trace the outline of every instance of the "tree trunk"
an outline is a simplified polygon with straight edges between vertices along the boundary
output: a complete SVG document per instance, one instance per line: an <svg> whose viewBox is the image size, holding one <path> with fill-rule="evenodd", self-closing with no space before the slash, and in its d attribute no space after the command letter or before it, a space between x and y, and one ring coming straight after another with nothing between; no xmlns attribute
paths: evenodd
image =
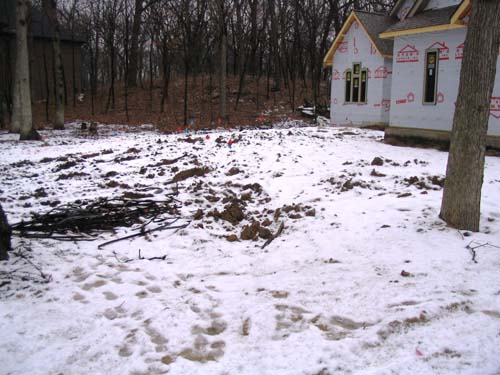
<svg viewBox="0 0 500 375"><path fill-rule="evenodd" d="M139 37L141 21L143 11L142 0L135 0L135 8L133 20L131 39L130 52L129 70L128 79L128 87L137 87L138 66L139 44Z"/></svg>
<svg viewBox="0 0 500 375"><path fill-rule="evenodd" d="M43 46L42 55L44 69L45 91L46 98L45 105L45 111L46 121L49 122L50 118L49 114L50 104L50 93L49 80L47 62L45 45Z"/></svg>
<svg viewBox="0 0 500 375"><path fill-rule="evenodd" d="M150 34L151 39L149 51L149 111L153 113L153 60L152 62L153 56L154 36L154 32L151 32L151 36Z"/></svg>
<svg viewBox="0 0 500 375"><path fill-rule="evenodd" d="M183 124L184 128L186 128L188 124L188 78L190 71L190 64L188 56L186 56L184 61L185 65L184 76L184 93L183 114Z"/></svg>
<svg viewBox="0 0 500 375"><path fill-rule="evenodd" d="M49 20L50 20L53 36L52 44L54 60L55 80L55 98L56 110L53 123L55 129L64 129L65 98L64 80L63 73L63 66L61 52L59 23L57 17L57 9L56 0L43 0L43 8Z"/></svg>
<svg viewBox="0 0 500 375"><path fill-rule="evenodd" d="M170 76L170 62L167 56L168 50L167 46L166 37L163 38L162 45L162 59L163 79L162 92L160 108L160 112L163 113L164 109L165 100L168 96L168 92Z"/></svg>
<svg viewBox="0 0 500 375"><path fill-rule="evenodd" d="M28 12L29 0L17 0L16 13L16 59L13 106L12 125L12 131L20 131L20 140L36 140L41 138L33 127L31 102L30 79L28 44L27 36L28 18Z"/></svg>
<svg viewBox="0 0 500 375"><path fill-rule="evenodd" d="M221 119L225 121L227 118L227 35L225 31L222 31L220 49L220 55L219 78L220 100L219 106L219 111Z"/></svg>
<svg viewBox="0 0 500 375"><path fill-rule="evenodd" d="M9 225L5 214L1 205L0 206L0 260L8 260L8 251L11 250L11 229Z"/></svg>
<svg viewBox="0 0 500 375"><path fill-rule="evenodd" d="M281 66L279 50L278 35L278 31L276 19L275 14L275 4L274 0L269 0L268 4L269 8L270 20L271 24L270 25L271 31L270 39L272 50L273 62L274 82L273 91L280 91L281 87Z"/></svg>
<svg viewBox="0 0 500 375"><path fill-rule="evenodd" d="M496 74L496 66L500 41L500 2L493 0L477 0L472 2L472 9L465 42L464 56L460 76L459 90L453 125L440 217L450 225L460 229L475 231L479 231L481 194L484 171L486 137L488 128L490 102Z"/></svg>

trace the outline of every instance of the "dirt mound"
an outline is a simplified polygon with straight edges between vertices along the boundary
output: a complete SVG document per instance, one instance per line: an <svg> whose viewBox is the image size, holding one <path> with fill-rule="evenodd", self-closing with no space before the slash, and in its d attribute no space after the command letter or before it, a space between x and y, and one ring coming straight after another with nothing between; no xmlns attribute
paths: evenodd
<svg viewBox="0 0 500 375"><path fill-rule="evenodd" d="M210 169L207 167L197 167L182 171L176 174L173 179L172 182L179 182L195 176L200 177L201 177L210 172Z"/></svg>
<svg viewBox="0 0 500 375"><path fill-rule="evenodd" d="M209 214L214 217L228 222L232 224L232 225L236 225L240 223L245 217L244 212L242 208L237 201L233 201L233 202L225 206L223 211L221 213L216 209Z"/></svg>

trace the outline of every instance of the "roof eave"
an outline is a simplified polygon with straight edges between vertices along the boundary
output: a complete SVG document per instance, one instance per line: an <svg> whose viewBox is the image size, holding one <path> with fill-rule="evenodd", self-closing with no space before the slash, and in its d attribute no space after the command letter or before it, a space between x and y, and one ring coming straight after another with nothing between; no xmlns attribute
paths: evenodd
<svg viewBox="0 0 500 375"><path fill-rule="evenodd" d="M463 28L466 26L460 23L456 24L449 23L449 24L436 25L432 26L422 27L410 29L394 31L380 33L379 36L382 39L390 39L398 36L411 35L423 33L450 30Z"/></svg>

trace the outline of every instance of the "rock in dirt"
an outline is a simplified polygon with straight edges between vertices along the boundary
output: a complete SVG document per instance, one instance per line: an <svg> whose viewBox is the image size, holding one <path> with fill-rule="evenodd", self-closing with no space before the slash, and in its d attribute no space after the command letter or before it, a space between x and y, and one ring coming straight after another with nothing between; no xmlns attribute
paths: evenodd
<svg viewBox="0 0 500 375"><path fill-rule="evenodd" d="M243 240L252 240L256 238L259 233L260 225L259 221L255 221L250 225L248 225L244 227L241 233L240 238Z"/></svg>
<svg viewBox="0 0 500 375"><path fill-rule="evenodd" d="M397 198L403 198L412 196L412 193L408 192L406 193L402 193L397 196Z"/></svg>
<svg viewBox="0 0 500 375"><path fill-rule="evenodd" d="M141 150L134 147L130 148L124 153L136 153L134 154L140 153Z"/></svg>
<svg viewBox="0 0 500 375"><path fill-rule="evenodd" d="M272 236L272 232L267 228L261 226L258 231L259 238L266 239L266 240L271 238Z"/></svg>
<svg viewBox="0 0 500 375"><path fill-rule="evenodd" d="M114 171L109 171L111 172L108 172L103 176L108 178L110 177L114 177L118 175L118 172Z"/></svg>
<svg viewBox="0 0 500 375"><path fill-rule="evenodd" d="M257 183L252 183L254 184L249 184L242 186L243 190L247 190L249 189L254 191L255 193L260 194L263 190L262 186L261 185Z"/></svg>
<svg viewBox="0 0 500 375"><path fill-rule="evenodd" d="M246 201L250 201L252 197L252 192L249 191L249 192L242 193L240 197L242 199L240 200Z"/></svg>
<svg viewBox="0 0 500 375"><path fill-rule="evenodd" d="M130 199L132 200L141 199L154 197L154 195L150 194L145 194L131 191L127 191L122 194L122 197L125 199Z"/></svg>
<svg viewBox="0 0 500 375"><path fill-rule="evenodd" d="M200 177L204 176L205 175L211 171L208 167L196 167L186 170L182 171L176 174L173 179L172 182L179 182L195 176Z"/></svg>
<svg viewBox="0 0 500 375"><path fill-rule="evenodd" d="M84 172L70 172L72 173L65 174L63 173L58 176L56 180L57 181L61 180L65 180L77 177L81 177L88 176L88 174Z"/></svg>
<svg viewBox="0 0 500 375"><path fill-rule="evenodd" d="M226 236L226 240L229 242L234 242L238 241L238 239L237 235L233 234Z"/></svg>
<svg viewBox="0 0 500 375"><path fill-rule="evenodd" d="M198 209L194 215L193 216L193 220L201 220L203 218L204 214L203 210L202 209Z"/></svg>
<svg viewBox="0 0 500 375"><path fill-rule="evenodd" d="M293 205L286 205L282 207L282 211L286 212L287 213L294 211L294 212L298 212L302 211L302 207L299 205L291 204Z"/></svg>
<svg viewBox="0 0 500 375"><path fill-rule="evenodd" d="M262 226L267 227L271 225L272 223L272 221L267 218L261 223Z"/></svg>
<svg viewBox="0 0 500 375"><path fill-rule="evenodd" d="M445 178L444 177L436 176L430 176L428 178L433 185L438 185L436 186L444 187L445 182Z"/></svg>
<svg viewBox="0 0 500 375"><path fill-rule="evenodd" d="M239 223L245 218L244 213L242 209L236 201L224 207L226 208L221 213L216 210L212 213L212 216L227 221L233 225L237 225Z"/></svg>
<svg viewBox="0 0 500 375"><path fill-rule="evenodd" d="M370 174L371 176L378 177L385 177L386 175L377 171L374 168Z"/></svg>
<svg viewBox="0 0 500 375"><path fill-rule="evenodd" d="M202 143L204 142L203 138L199 137L195 138L192 138L188 136L189 137L183 138L178 138L178 142L184 142L192 144L198 143L196 142Z"/></svg>
<svg viewBox="0 0 500 375"><path fill-rule="evenodd" d="M53 170L53 172L59 172L59 171L71 168L77 165L76 161L68 161L57 165Z"/></svg>
<svg viewBox="0 0 500 375"><path fill-rule="evenodd" d="M233 176L242 172L238 167L232 167L226 174L226 176Z"/></svg>
<svg viewBox="0 0 500 375"><path fill-rule="evenodd" d="M37 188L33 194L33 197L38 198L43 198L48 196L48 195L44 188Z"/></svg>
<svg viewBox="0 0 500 375"><path fill-rule="evenodd" d="M316 210L313 208L305 212L306 217L307 216L311 216L312 217L316 216Z"/></svg>

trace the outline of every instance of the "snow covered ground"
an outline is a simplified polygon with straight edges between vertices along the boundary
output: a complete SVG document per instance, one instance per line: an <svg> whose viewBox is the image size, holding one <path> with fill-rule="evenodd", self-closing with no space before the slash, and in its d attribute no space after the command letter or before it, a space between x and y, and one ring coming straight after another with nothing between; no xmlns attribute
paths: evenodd
<svg viewBox="0 0 500 375"><path fill-rule="evenodd" d="M0 135L0 198L11 222L29 218L30 211L45 212L58 203L138 192L162 199L178 186L183 221L191 221L189 227L116 243L98 250L96 245L123 235L124 229L90 242L15 239L14 245L53 280L46 284L8 276L21 273L35 278L38 271L24 259L12 255L10 262L0 264L0 374L215 374L219 375L268 374L500 374L500 247L500 214L500 158L487 157L483 194L481 233L464 233L448 227L438 217L447 154L436 150L395 147L382 143L383 132L338 128L301 128L239 131L192 135L191 142L183 135L165 135L149 130L129 131L121 127L100 128L100 137L86 137L74 125L62 133L45 131L45 143L17 143L7 134ZM263 249L264 239L240 240L241 231L251 223L264 238L284 224L283 233ZM170 184L175 173L195 167L210 167L209 174ZM221 213L232 204L238 206L245 216L239 223L225 221ZM490 244L477 248L476 264L467 245ZM143 257L167 256L165 260L138 260L139 248ZM187 154L171 166L159 162Z"/></svg>

